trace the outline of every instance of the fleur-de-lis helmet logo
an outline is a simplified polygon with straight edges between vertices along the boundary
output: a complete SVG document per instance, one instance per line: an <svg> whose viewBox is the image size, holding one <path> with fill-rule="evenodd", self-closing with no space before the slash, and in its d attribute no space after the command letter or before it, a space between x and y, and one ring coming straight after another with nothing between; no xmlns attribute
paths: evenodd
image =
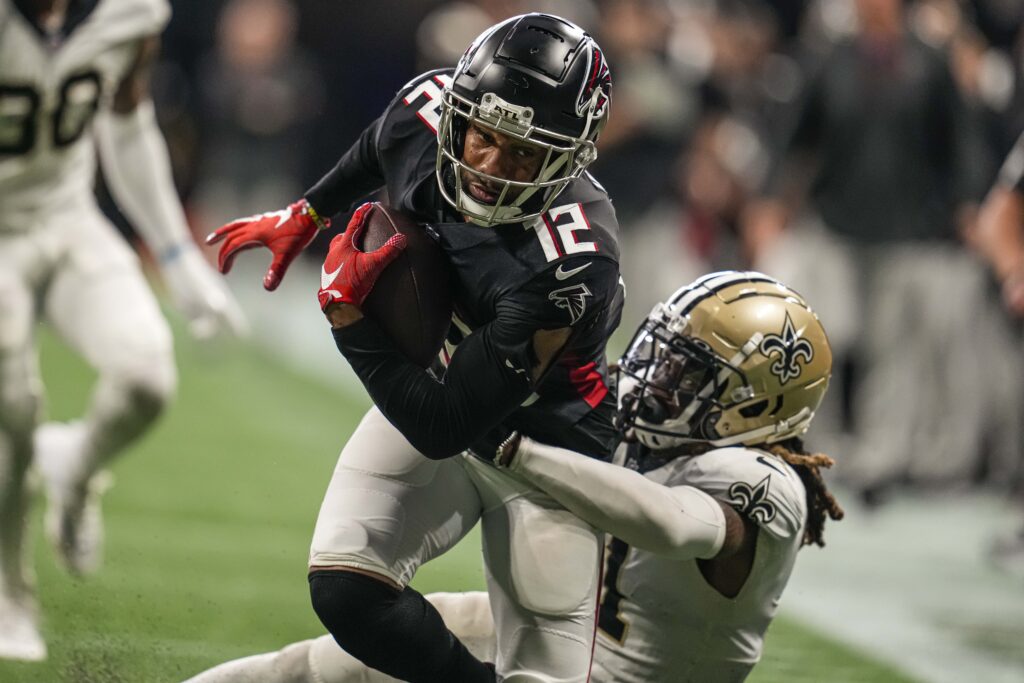
<svg viewBox="0 0 1024 683"><path fill-rule="evenodd" d="M737 508L739 512L753 521L762 524L769 524L776 517L776 508L771 502L767 500L771 474L767 475L753 487L742 481L733 483L729 489L730 502Z"/></svg>
<svg viewBox="0 0 1024 683"><path fill-rule="evenodd" d="M790 380L798 377L802 374L803 368L799 361L803 359L804 364L810 363L814 357L814 348L808 340L799 336L787 311L781 335L772 334L766 335L759 346L760 353L767 357L778 356L769 368L772 373L779 378L781 384L785 384Z"/></svg>

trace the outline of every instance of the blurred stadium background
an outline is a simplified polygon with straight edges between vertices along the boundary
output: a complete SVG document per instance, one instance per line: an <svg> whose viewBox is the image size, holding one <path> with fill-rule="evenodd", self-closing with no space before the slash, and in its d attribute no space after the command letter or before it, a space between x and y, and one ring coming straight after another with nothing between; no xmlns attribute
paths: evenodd
<svg viewBox="0 0 1024 683"><path fill-rule="evenodd" d="M498 19L532 9L557 12L592 30L607 53L615 83L613 113L592 172L607 186L619 213L630 302L622 330L631 330L655 300L707 270L755 266L793 284L819 310L840 359L828 410L810 434L811 444L837 456L836 485L849 515L827 531L828 548L804 550L752 681L1024 681L1024 548L1014 546L1024 520L1021 418L1024 413L1024 352L1018 322L1001 311L997 286L972 250L970 205L980 199L1024 123L1024 3L1019 0L510 0L331 3L308 0L175 0L154 91L193 230L200 236L229 218L285 206L322 174L410 77L427 68L453 64L474 35ZM0 681L178 681L211 664L321 633L306 591L305 560L316 511L339 449L368 402L337 352L313 302L321 239L272 296L258 287L266 255L244 256L228 280L254 325L250 340L201 346L178 334L181 387L175 407L154 432L115 465L117 484L106 499L107 564L97 578L76 582L56 570L36 524L39 584L51 661L40 665L0 662ZM844 40L864 45L871 69L894 68L906 85L850 105L862 113L928 87L915 81L915 69L896 66L867 29L896 11L907 37L939 56L953 86L920 109L952 111L949 131L928 132L957 154L933 162L943 183L929 192L957 200L927 210L939 218L919 227L910 220L887 229L829 224L819 185L789 181L848 167L828 149L844 125L805 141L808 84L830 69L852 80L860 67L831 58ZM894 190L877 205L884 215L902 215L914 181L893 144L932 124L913 117L914 103L894 107L895 129L876 131L875 164L852 170ZM69 418L81 409L91 377L51 336L43 339L50 415ZM424 569L415 584L423 591L473 589L483 585L476 542L470 538L457 551ZM800 195L785 235L762 240L768 188L777 196ZM910 301L896 313L877 312L889 300ZM846 197L848 202L873 208L876 195Z"/></svg>

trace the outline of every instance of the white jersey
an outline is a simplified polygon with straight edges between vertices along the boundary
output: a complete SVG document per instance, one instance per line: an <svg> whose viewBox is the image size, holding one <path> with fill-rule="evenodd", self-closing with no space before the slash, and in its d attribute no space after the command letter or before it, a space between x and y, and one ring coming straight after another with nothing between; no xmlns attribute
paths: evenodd
<svg viewBox="0 0 1024 683"><path fill-rule="evenodd" d="M25 231L45 218L44 209L92 196L96 160L89 128L96 110L110 106L114 93L136 59L140 39L160 33L171 15L167 0L86 0L71 4L68 32L53 41L39 30L19 7L31 3L13 0L0 0L0 207L0 232Z"/></svg>
<svg viewBox="0 0 1024 683"><path fill-rule="evenodd" d="M696 560L676 561L633 548L618 539L611 539L601 601L593 680L603 683L742 681L761 655L764 634L776 611L779 599L791 573L803 537L807 511L804 485L795 471L781 459L763 451L741 448L723 448L695 457L677 459L645 475L665 485L690 485L732 505L760 528L752 571L736 598L726 598L706 582Z"/></svg>

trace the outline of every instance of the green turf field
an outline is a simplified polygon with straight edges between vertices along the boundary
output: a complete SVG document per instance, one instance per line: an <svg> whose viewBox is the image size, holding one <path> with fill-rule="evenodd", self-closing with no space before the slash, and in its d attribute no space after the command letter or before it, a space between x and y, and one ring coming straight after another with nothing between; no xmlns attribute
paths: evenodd
<svg viewBox="0 0 1024 683"><path fill-rule="evenodd" d="M55 568L51 552L41 535L39 505L34 516L35 556L50 660L44 664L0 663L0 683L152 683L177 681L222 660L271 649L322 632L308 602L305 575L306 551L320 500L338 451L364 409L365 400L299 376L249 347L222 348L212 354L186 340L179 343L181 382L178 401L159 427L115 465L116 485L106 498L107 564L98 576L85 581L73 580ZM780 620L770 630L764 660L750 680L757 682L899 682L910 680L842 646L819 637L793 623ZM51 416L72 417L82 408L90 376L87 370L49 338L44 338L44 366ZM454 551L421 571L415 584L422 591L474 589L483 585L475 536Z"/></svg>

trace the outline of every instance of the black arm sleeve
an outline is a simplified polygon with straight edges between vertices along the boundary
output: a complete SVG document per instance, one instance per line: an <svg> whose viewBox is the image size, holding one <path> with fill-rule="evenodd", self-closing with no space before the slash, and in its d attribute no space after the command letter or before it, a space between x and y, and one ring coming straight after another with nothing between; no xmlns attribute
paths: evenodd
<svg viewBox="0 0 1024 683"><path fill-rule="evenodd" d="M365 129L355 143L341 158L334 168L319 180L304 196L309 203L321 216L328 217L349 209L354 202L384 185L385 180L381 166L377 146L378 131L383 119L383 115Z"/></svg>
<svg viewBox="0 0 1024 683"><path fill-rule="evenodd" d="M374 402L391 423L425 456L432 459L441 459L461 453L517 408L531 393L527 364L532 353L532 337L510 344L505 326L496 321L476 331L459 344L443 381L439 382L426 372L406 359L377 325L366 317L353 324L333 331L337 345L363 383Z"/></svg>
<svg viewBox="0 0 1024 683"><path fill-rule="evenodd" d="M495 319L459 343L441 383L406 358L376 324L366 318L344 328L333 330L336 344L366 388L377 407L419 452L432 459L440 459L456 455L479 441L521 405L536 387L529 376L537 364L532 338L537 330L573 327L577 332L593 329L617 291L617 267L613 261L595 258L586 271L586 281L567 287L546 272L498 302ZM551 297L553 287L562 293L571 288L579 299L571 302L576 307L570 311L570 295Z"/></svg>

